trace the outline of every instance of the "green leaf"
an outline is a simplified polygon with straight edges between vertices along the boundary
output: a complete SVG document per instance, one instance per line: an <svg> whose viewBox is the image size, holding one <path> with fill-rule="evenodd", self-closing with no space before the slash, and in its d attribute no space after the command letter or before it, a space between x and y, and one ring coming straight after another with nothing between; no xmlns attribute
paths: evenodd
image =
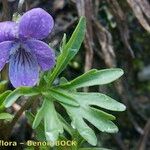
<svg viewBox="0 0 150 150"><path fill-rule="evenodd" d="M46 106L47 108L46 104L46 100L44 100L44 101L41 108L39 109L37 113L33 122L32 128L34 129L37 128L41 121L43 119L46 112L45 109Z"/></svg>
<svg viewBox="0 0 150 150"><path fill-rule="evenodd" d="M78 102L72 97L69 96L63 93L59 92L59 90L51 89L47 92L43 92L42 94L47 97L52 97L56 100L62 103L63 103L74 106L79 106Z"/></svg>
<svg viewBox="0 0 150 150"><path fill-rule="evenodd" d="M105 109L113 111L124 111L126 108L124 104L123 106L123 104L119 102L104 94L100 93L87 93L79 92L71 95L75 98L73 99L77 99L75 100L79 99L84 101L82 102L84 105L88 105L92 106L95 105L93 106L98 106Z"/></svg>
<svg viewBox="0 0 150 150"><path fill-rule="evenodd" d="M101 85L110 83L117 79L123 75L123 70L118 68L114 68L116 69L109 69L99 70L93 69L87 72L73 80L65 84L61 85L61 87L70 89L86 87L88 86Z"/></svg>
<svg viewBox="0 0 150 150"><path fill-rule="evenodd" d="M64 121L62 124L62 118L60 118L60 116L56 111L52 100L48 100L48 98L46 98L43 103L41 108L39 109L38 113L37 113L32 125L34 129L38 127L42 119L44 119L44 131L46 138L47 141L50 141L55 142L58 138L60 133L63 133L63 129L64 125L65 127L67 126ZM69 129L68 127L67 129Z"/></svg>
<svg viewBox="0 0 150 150"><path fill-rule="evenodd" d="M36 136L37 140L41 141L45 141L46 140L44 132L44 124L41 122L37 127L35 130L36 134ZM29 123L32 124L35 118L35 117L31 112L27 112L27 110L25 114L27 118Z"/></svg>
<svg viewBox="0 0 150 150"><path fill-rule="evenodd" d="M125 106L122 104L103 94L97 93L91 93L73 92L69 91L60 89L61 88L55 88L55 90L57 90L62 93L71 97L75 99L80 105L79 107L74 107L69 105L63 104L62 104L65 108L67 111L69 115L72 120L72 126L76 129L77 129L81 136L86 140L92 145L96 145L97 141L96 137L93 131L85 122L86 119L88 121L96 127L101 131L103 132L114 133L118 131L118 130L117 126L110 120L114 120L115 118L114 116L107 113L103 111L97 109L93 107L93 105L96 106L110 110L121 111L125 110Z"/></svg>
<svg viewBox="0 0 150 150"><path fill-rule="evenodd" d="M60 80L60 85L63 84L67 83L68 81L65 77L61 77Z"/></svg>
<svg viewBox="0 0 150 150"><path fill-rule="evenodd" d="M4 102L5 107L7 108L11 106L20 96L34 96L39 94L40 93L37 88L31 87L20 87L16 89L7 96Z"/></svg>
<svg viewBox="0 0 150 150"><path fill-rule="evenodd" d="M74 133L74 129L72 129L71 125L67 123L65 119L58 113L59 114L57 114L62 124L64 129L65 129L72 137Z"/></svg>
<svg viewBox="0 0 150 150"><path fill-rule="evenodd" d="M58 75L65 69L67 65L70 61L77 53L78 52L81 45L84 39L86 26L86 22L85 17L81 17L77 26L70 39L65 46L65 44L63 44L62 49L63 47L62 52L59 56L57 60L57 63L55 68L52 74L48 78L49 82L50 80L50 85ZM65 43L64 41L63 43Z"/></svg>
<svg viewBox="0 0 150 150"><path fill-rule="evenodd" d="M46 140L49 141L53 142L57 141L58 138L60 133L63 133L63 127L60 120L59 119L57 115L57 113L54 106L53 102L49 100L45 100L45 105L46 107L44 108L46 113L45 112L44 119L44 124L45 132Z"/></svg>
<svg viewBox="0 0 150 150"><path fill-rule="evenodd" d="M8 113L0 113L0 120L11 120L13 117L14 116Z"/></svg>
<svg viewBox="0 0 150 150"><path fill-rule="evenodd" d="M66 34L64 34L63 37L60 48L60 52L62 53L64 48L66 44L66 40L67 42L66 38Z"/></svg>
<svg viewBox="0 0 150 150"><path fill-rule="evenodd" d="M1 106L6 98L12 91L10 90L5 91L4 93L0 94L0 106Z"/></svg>
<svg viewBox="0 0 150 150"><path fill-rule="evenodd" d="M72 110L71 112L68 108L66 108L68 112L69 115L70 113L70 116L73 122L72 123L72 127L75 129L77 129L81 136L92 145L94 145L94 147L97 143L97 139L95 134L93 130L87 125L83 119L81 114L80 114L81 112L80 110L78 109L77 111L80 111L80 112L78 112L75 114L75 112L76 110ZM81 116L78 116L79 115Z"/></svg>
<svg viewBox="0 0 150 150"><path fill-rule="evenodd" d="M124 111L126 109L125 105L119 102L104 94L100 93L96 93L92 92L92 93L79 92L75 92L61 89L62 88L55 88L55 92L56 91L65 95L69 97L74 99L78 104L78 106L82 103L80 102L81 100L84 105L94 106L98 106L105 109L113 111Z"/></svg>
<svg viewBox="0 0 150 150"><path fill-rule="evenodd" d="M4 93L0 94L0 112L3 112L5 109L5 107L3 103L8 95L13 91L10 90L5 91Z"/></svg>

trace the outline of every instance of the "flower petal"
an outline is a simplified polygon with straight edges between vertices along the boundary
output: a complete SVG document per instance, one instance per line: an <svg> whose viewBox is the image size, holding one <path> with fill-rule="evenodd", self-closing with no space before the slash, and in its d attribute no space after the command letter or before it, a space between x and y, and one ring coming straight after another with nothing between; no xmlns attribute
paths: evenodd
<svg viewBox="0 0 150 150"><path fill-rule="evenodd" d="M37 58L39 64L42 70L46 71L47 70L51 69L55 64L55 55L53 50L45 43L41 41L37 40L28 40L26 44L26 45L30 50L31 51L34 53Z"/></svg>
<svg viewBox="0 0 150 150"><path fill-rule="evenodd" d="M9 53L13 45L13 42L11 41L4 41L6 42L1 42L0 45L0 72L2 70L6 62L8 61L9 57Z"/></svg>
<svg viewBox="0 0 150 150"><path fill-rule="evenodd" d="M14 40L17 36L17 27L18 27L16 23L15 22L7 21L5 22L1 22L0 25L0 42Z"/></svg>
<svg viewBox="0 0 150 150"><path fill-rule="evenodd" d="M20 38L29 38L42 39L48 36L48 35L51 31L54 25L54 22L52 16L42 9L40 8L35 8L25 13L21 18L19 25L19 34Z"/></svg>
<svg viewBox="0 0 150 150"><path fill-rule="evenodd" d="M14 87L25 86L33 86L37 83L38 79L39 72L38 71L38 64L35 56L28 52L23 49L19 49L16 53L11 55L10 57L9 72L9 77L11 82Z"/></svg>

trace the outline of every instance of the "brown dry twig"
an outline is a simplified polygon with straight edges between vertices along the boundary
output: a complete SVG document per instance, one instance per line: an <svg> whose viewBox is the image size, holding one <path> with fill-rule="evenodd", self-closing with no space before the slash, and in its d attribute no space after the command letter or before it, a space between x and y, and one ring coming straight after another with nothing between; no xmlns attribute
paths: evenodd
<svg viewBox="0 0 150 150"><path fill-rule="evenodd" d="M118 0L107 0L108 3L112 13L113 14L119 28L121 38L123 43L125 47L129 50L130 54L132 57L133 58L135 57L134 53L130 45L129 40L130 36L129 35L129 31L127 23L127 19L125 14L121 8L118 2L116 1Z"/></svg>
<svg viewBox="0 0 150 150"><path fill-rule="evenodd" d="M138 145L137 143L138 147L137 145L137 150L145 150L146 146L146 144L148 140L150 133L149 135L150 131L150 119L149 119L146 124L144 128L144 132L142 136L141 134L141 138L139 140Z"/></svg>
<svg viewBox="0 0 150 150"><path fill-rule="evenodd" d="M150 32L150 23L149 25L150 19L150 5L148 1L146 0L127 0L127 1L132 9L136 17L144 28L149 32Z"/></svg>
<svg viewBox="0 0 150 150"><path fill-rule="evenodd" d="M11 20L10 11L9 4L8 6L8 1L6 0L2 0L2 7L3 5L2 14L0 20L2 21Z"/></svg>
<svg viewBox="0 0 150 150"><path fill-rule="evenodd" d="M92 0L85 0L87 1L81 0L77 0L77 2L76 3L79 16L84 16L86 17L87 25L87 30L84 43L86 49L85 62L85 72L89 70L90 69L91 69L93 61L93 34L92 19L92 15L94 14L93 11L93 5Z"/></svg>
<svg viewBox="0 0 150 150"><path fill-rule="evenodd" d="M110 33L106 28L101 25L99 21L95 18L93 18L93 22L95 26L96 32L95 32L98 39L99 43L101 46L101 50L102 56L101 56L104 61L106 65L106 66L111 67L115 67L116 65L116 58L113 47L112 41L112 37Z"/></svg>

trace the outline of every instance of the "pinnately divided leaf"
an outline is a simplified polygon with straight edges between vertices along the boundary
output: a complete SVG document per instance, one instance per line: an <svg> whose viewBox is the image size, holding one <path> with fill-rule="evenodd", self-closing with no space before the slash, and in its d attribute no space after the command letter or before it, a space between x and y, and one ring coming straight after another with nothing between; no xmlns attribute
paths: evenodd
<svg viewBox="0 0 150 150"><path fill-rule="evenodd" d="M110 110L117 111L121 111L125 110L125 106L122 104L103 94L97 93L91 93L73 92L69 91L60 89L61 88L55 88L55 90L59 90L59 92L74 98L79 104L81 106L77 107L74 107L69 105L63 104L65 103L62 104L67 111L69 115L72 120L72 126L76 129L77 129L81 136L86 140L92 145L96 145L97 143L97 139L93 130L86 124L85 120L89 121L92 124L96 127L101 131L103 132L114 133L118 131L118 129L116 125L111 121L115 119L115 117L114 116L105 112L94 107L92 106L96 106Z"/></svg>
<svg viewBox="0 0 150 150"><path fill-rule="evenodd" d="M118 68L113 68L115 69L107 69L99 70L93 69L87 72L71 81L67 83L61 85L61 87L71 89L81 88L84 87L97 85L101 85L110 83L117 79L123 75L123 70Z"/></svg>

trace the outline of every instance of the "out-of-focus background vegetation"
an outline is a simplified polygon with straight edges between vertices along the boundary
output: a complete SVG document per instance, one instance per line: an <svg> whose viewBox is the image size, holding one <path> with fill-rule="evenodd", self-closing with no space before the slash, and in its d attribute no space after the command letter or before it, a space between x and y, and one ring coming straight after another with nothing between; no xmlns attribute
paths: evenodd
<svg viewBox="0 0 150 150"><path fill-rule="evenodd" d="M68 39L75 27L79 16L86 16L87 22L87 30L84 42L78 54L63 73L63 76L70 80L88 70L92 68L99 68L97 69L117 67L124 69L125 74L121 79L112 84L105 86L99 86L89 89L82 89L86 91L99 91L112 97L123 103L127 106L127 110L121 114L116 113L117 119L116 123L119 127L120 131L116 134L108 134L100 132L96 129L95 129L98 139L98 145L101 147L105 147L118 150L149 150L150 148L150 92L150 4L148 0L52 0L9 0L0 0L0 21L12 20L13 15L17 13L17 12L21 14L31 8L40 7L44 9L54 17L55 23L55 27L52 32L46 40L55 50L57 55L59 51L60 42L63 36L63 32L67 34ZM13 139L28 139L31 135L31 128L25 120L20 120L13 133L12 134ZM13 106L14 111L18 111L18 106L17 104ZM0 80L7 77L3 74Z"/></svg>

